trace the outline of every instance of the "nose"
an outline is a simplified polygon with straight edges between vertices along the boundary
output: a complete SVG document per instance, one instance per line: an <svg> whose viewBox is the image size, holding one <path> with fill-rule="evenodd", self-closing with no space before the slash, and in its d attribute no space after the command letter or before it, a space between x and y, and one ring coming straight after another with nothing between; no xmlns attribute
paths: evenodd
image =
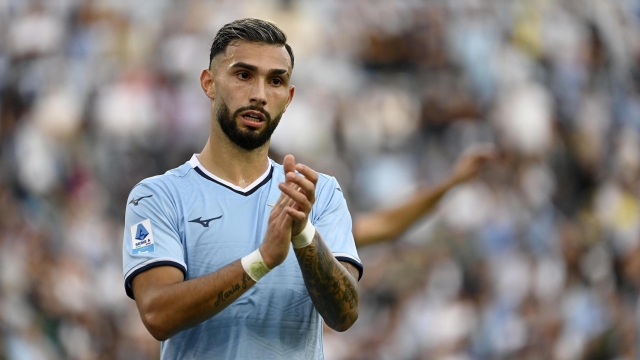
<svg viewBox="0 0 640 360"><path fill-rule="evenodd" d="M252 88L250 99L251 104L260 106L264 106L267 104L265 84L261 81L257 81L253 87Z"/></svg>

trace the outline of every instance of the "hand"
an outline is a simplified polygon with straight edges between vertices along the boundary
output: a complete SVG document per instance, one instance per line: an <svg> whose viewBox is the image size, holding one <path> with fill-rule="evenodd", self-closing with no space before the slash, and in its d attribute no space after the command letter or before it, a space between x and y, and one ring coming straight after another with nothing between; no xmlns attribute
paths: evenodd
<svg viewBox="0 0 640 360"><path fill-rule="evenodd" d="M289 247L291 243L291 231L293 222L293 218L286 211L287 207L293 206L293 201L283 194L282 194L274 205L269 218L266 234L262 244L260 246L260 252L267 267L272 269L284 262L289 252Z"/></svg>
<svg viewBox="0 0 640 360"><path fill-rule="evenodd" d="M283 163L286 179L285 183L279 183L280 190L293 202L291 206L286 207L287 214L293 219L292 230L292 237L300 234L307 224L309 214L315 201L315 190L318 179L318 173L303 164L295 164L295 158L291 155L286 155ZM301 174L296 174L296 170Z"/></svg>
<svg viewBox="0 0 640 360"><path fill-rule="evenodd" d="M457 161L455 167L452 177L454 183L460 183L465 182L476 176L485 164L498 159L498 153L494 146L489 144L484 144L476 146L469 149L462 154Z"/></svg>

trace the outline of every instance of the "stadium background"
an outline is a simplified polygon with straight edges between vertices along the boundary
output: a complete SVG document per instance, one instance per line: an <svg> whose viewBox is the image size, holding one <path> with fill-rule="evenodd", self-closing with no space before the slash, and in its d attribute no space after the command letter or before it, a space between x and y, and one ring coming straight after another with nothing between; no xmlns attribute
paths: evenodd
<svg viewBox="0 0 640 360"><path fill-rule="evenodd" d="M494 142L505 155L501 162L491 165L478 179L449 193L435 213L395 242L359 249L366 271L361 283L360 318L354 327L342 335L325 330L326 359L633 359L636 351L637 296L640 283L640 31L640 0L613 0L249 1L0 0L0 359L157 359L159 346L143 328L134 303L124 295L121 262L123 215L129 190L140 180L181 164L203 147L209 128L208 103L196 81L208 58L208 48L217 29L226 22L248 16L274 20L287 32L297 60L293 79L298 91L272 141L274 159L288 152L317 170L336 176L344 188L353 215L399 202L418 188L446 179L456 158L465 148L479 142Z"/></svg>

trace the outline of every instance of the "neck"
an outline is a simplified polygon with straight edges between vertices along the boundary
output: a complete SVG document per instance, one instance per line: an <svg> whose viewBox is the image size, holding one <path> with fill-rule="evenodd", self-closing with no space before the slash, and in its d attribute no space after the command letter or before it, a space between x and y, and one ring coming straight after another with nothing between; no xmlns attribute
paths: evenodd
<svg viewBox="0 0 640 360"><path fill-rule="evenodd" d="M199 162L211 173L239 187L244 188L251 184L263 174L267 169L269 165L268 160L268 152L269 142L258 148L252 150L248 150L241 148L231 141L222 131L215 121L209 138L204 148L198 158Z"/></svg>

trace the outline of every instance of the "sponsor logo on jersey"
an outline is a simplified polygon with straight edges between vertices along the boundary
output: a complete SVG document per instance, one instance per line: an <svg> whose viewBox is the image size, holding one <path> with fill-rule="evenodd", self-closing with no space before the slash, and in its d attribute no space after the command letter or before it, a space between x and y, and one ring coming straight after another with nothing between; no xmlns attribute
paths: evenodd
<svg viewBox="0 0 640 360"><path fill-rule="evenodd" d="M202 217L199 217L196 219L189 220L189 222L197 223L203 226L204 227L209 227L209 223L214 220L220 219L222 216L221 214L220 216L208 219L204 219L203 221Z"/></svg>
<svg viewBox="0 0 640 360"><path fill-rule="evenodd" d="M143 196L137 199L133 199L127 204L134 204L132 205L137 206L139 202L140 201L146 198L152 197L154 195L146 195L148 196Z"/></svg>

